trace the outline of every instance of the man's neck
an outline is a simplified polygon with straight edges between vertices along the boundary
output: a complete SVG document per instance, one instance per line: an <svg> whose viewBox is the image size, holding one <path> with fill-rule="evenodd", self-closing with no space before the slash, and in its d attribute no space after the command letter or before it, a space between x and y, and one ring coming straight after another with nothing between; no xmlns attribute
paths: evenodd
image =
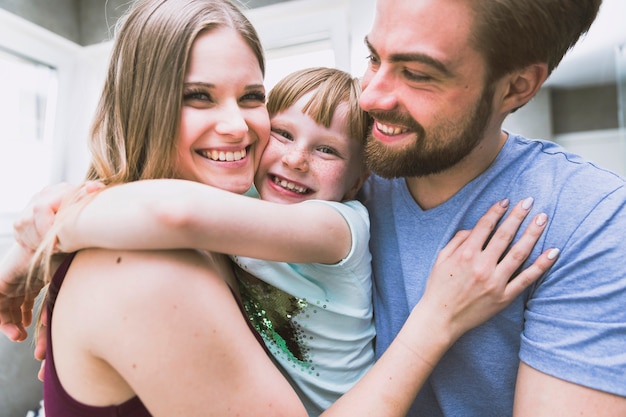
<svg viewBox="0 0 626 417"><path fill-rule="evenodd" d="M424 211L436 207L445 202L453 196L466 185L489 168L506 142L507 134L499 130L496 134L486 135L474 150L461 161L449 169L436 174L420 177L407 177L405 180L410 193L415 201Z"/></svg>

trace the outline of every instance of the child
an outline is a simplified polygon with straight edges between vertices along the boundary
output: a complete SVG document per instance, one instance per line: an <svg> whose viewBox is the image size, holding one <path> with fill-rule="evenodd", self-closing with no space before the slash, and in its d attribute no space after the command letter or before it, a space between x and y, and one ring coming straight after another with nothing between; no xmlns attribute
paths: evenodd
<svg viewBox="0 0 626 417"><path fill-rule="evenodd" d="M269 94L268 107L271 123L271 138L262 156L255 180L256 189L263 200L281 203L291 203L314 200L311 204L332 207L344 217L334 227L345 228L349 239L345 239L340 255L320 263L285 263L238 257L233 257L243 272L239 273L240 288L246 309L253 324L263 337L267 347L293 384L311 415L318 415L356 383L373 364L374 356L372 341L375 334L372 315L371 294L371 257L369 251L369 219L365 207L353 198L368 175L363 160L363 148L368 126L368 117L358 106L359 82L343 71L327 68L313 68L292 73L277 84ZM319 243L331 245L328 233Z"/></svg>

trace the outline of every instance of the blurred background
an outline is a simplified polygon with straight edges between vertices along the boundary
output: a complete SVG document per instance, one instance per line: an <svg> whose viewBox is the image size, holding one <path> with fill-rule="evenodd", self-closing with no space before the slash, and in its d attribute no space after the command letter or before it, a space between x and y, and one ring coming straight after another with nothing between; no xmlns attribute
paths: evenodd
<svg viewBox="0 0 626 417"><path fill-rule="evenodd" d="M91 120L104 77L115 23L129 5L129 0L0 0L0 209L0 257L11 242L13 220L34 193L47 184L63 181L75 183L82 181L89 161L86 140ZM587 36L572 49L533 101L507 119L505 126L508 130L528 136L553 140L606 168L626 175L626 27L622 24L626 13L626 0L604 0L599 16ZM251 0L242 2L245 12L258 30L267 53L267 89L271 88L279 78L296 69L313 66L339 67L359 77L365 71L367 51L363 43L373 18L374 0ZM42 387L35 377L39 365L32 359L32 343L13 344L0 335L0 417L24 417L27 410L38 408Z"/></svg>

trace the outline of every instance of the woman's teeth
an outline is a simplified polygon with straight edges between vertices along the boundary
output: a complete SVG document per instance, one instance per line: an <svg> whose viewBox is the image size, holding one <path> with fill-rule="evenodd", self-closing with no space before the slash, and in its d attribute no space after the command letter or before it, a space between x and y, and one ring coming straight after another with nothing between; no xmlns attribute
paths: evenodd
<svg viewBox="0 0 626 417"><path fill-rule="evenodd" d="M227 161L229 162L234 161L238 161L242 159L246 156L246 150L245 148L239 151L220 151L216 150L204 151L200 151L201 155L209 159L216 161Z"/></svg>
<svg viewBox="0 0 626 417"><path fill-rule="evenodd" d="M308 192L308 188L300 186L292 182L287 181L274 176L273 178L273 182L283 188L296 193L300 194L304 194Z"/></svg>

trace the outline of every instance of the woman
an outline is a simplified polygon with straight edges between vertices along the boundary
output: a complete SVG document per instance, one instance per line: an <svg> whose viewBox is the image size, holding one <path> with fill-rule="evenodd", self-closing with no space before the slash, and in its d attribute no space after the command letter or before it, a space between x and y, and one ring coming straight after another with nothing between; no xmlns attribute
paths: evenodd
<svg viewBox="0 0 626 417"><path fill-rule="evenodd" d="M120 415L146 416L231 415L306 415L295 392L272 363L239 307L236 283L229 260L223 255L187 250L153 251L122 251L89 249L66 258L51 287L45 390L46 416L98 415L115 410ZM241 194L250 187L259 155L270 133L263 87L263 58L256 34L241 13L229 1L191 0L148 0L137 3L126 18L116 40L110 68L92 136L93 161L89 177L113 185L144 179L173 177L200 182ZM350 392L335 403L325 414L352 415L402 415L437 360L460 335L504 306L553 262L545 255L510 283L506 283L543 228L543 220L535 224L496 268L498 260L510 241L508 237L528 211L518 204L483 252L482 247L508 204L495 204L473 232L460 234L441 252L427 290L391 349ZM484 260L493 269L486 273L474 273L472 253L484 254L479 265L485 271Z"/></svg>

